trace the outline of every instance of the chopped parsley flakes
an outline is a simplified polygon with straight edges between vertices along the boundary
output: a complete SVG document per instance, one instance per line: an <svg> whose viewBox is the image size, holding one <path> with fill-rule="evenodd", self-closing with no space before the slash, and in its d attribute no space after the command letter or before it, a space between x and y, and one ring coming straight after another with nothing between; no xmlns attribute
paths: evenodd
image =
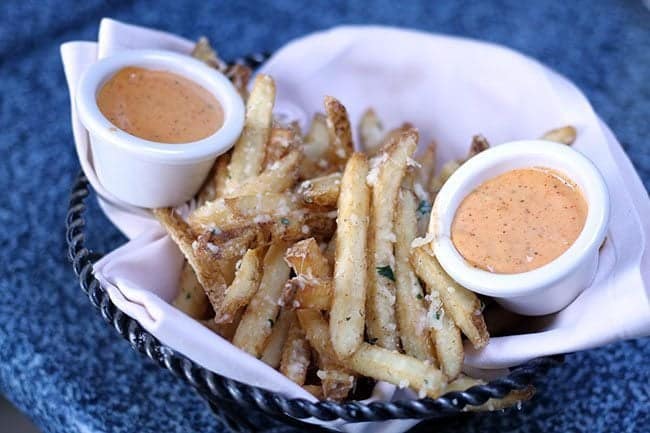
<svg viewBox="0 0 650 433"><path fill-rule="evenodd" d="M389 265L385 265L387 266L377 267L376 269L379 275L380 275L393 281L395 281L395 277L392 269Z"/></svg>

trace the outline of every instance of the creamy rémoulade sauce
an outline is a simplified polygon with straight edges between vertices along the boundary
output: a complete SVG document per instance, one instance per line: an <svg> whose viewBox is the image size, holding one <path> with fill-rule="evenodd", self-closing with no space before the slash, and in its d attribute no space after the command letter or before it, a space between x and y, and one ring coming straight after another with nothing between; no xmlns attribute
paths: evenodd
<svg viewBox="0 0 650 433"><path fill-rule="evenodd" d="M538 268L552 261L568 249L575 241L584 227L588 206L577 185L560 173L551 169L534 167L509 171L484 182L465 197L456 212L451 229L452 242L461 255L473 266L495 273L510 274L525 272Z"/></svg>
<svg viewBox="0 0 650 433"><path fill-rule="evenodd" d="M97 96L97 105L104 116L116 127L132 135L155 142L175 144L193 142L210 136L222 126L224 120L223 109L215 97L202 86L177 74L161 70L153 70L137 67L127 67L120 70L102 86Z"/></svg>

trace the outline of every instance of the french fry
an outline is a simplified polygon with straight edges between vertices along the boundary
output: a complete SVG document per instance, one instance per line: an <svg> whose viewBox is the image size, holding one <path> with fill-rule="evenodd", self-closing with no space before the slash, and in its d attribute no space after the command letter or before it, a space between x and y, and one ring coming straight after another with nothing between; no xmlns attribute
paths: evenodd
<svg viewBox="0 0 650 433"><path fill-rule="evenodd" d="M440 300L439 292L434 288L430 286L426 286L427 294L425 298L428 303L427 320L426 322L436 351L436 356L441 369L448 379L452 379L458 376L461 371L464 358L464 350L460 330L446 311Z"/></svg>
<svg viewBox="0 0 650 433"><path fill-rule="evenodd" d="M237 223L225 230L212 230L204 232L196 240L197 249L219 260L241 257L249 249L267 246L275 242L293 242L313 236L319 239L328 238L333 234L336 228L335 215L328 213L309 213L299 209L284 216L277 215L269 219L265 217L256 222L255 218L240 218Z"/></svg>
<svg viewBox="0 0 650 433"><path fill-rule="evenodd" d="M226 323L220 324L215 322L213 318L206 320L201 320L202 324L225 339L231 341L235 333L241 319L242 313L238 312L230 323Z"/></svg>
<svg viewBox="0 0 650 433"><path fill-rule="evenodd" d="M296 243L288 249L285 254L285 261L293 268L297 275L307 278L330 278L332 271L331 265L321 251L317 241L313 238L309 238Z"/></svg>
<svg viewBox="0 0 650 433"><path fill-rule="evenodd" d="M416 181L421 185L429 185L433 176L434 176L435 172L437 153L437 145L435 141L431 141L419 157L418 160L420 166L417 170L417 177Z"/></svg>
<svg viewBox="0 0 650 433"><path fill-rule="evenodd" d="M422 397L427 396L433 398L439 396L446 383L446 379L442 373L430 363L401 353L366 343L362 343L358 350L350 357L345 360L345 365L360 374L366 376L391 383L399 387L410 387L418 391Z"/></svg>
<svg viewBox="0 0 650 433"><path fill-rule="evenodd" d="M476 412L501 410L516 405L523 401L529 400L535 394L535 386L529 385L520 390L514 390L501 399L491 398L485 403L479 406L468 405L462 410ZM445 387L444 393L455 391L462 392L474 386L486 384L483 380L469 377L465 375L461 375Z"/></svg>
<svg viewBox="0 0 650 433"><path fill-rule="evenodd" d="M283 347L280 365L280 372L294 382L300 385L304 385L311 357L311 349L303 331L294 313L289 329L286 341Z"/></svg>
<svg viewBox="0 0 650 433"><path fill-rule="evenodd" d="M303 385L303 389L304 389L315 397L320 400L324 398L322 386L315 385L309 384L311 385Z"/></svg>
<svg viewBox="0 0 650 433"><path fill-rule="evenodd" d="M195 210L189 217L189 223L194 230L199 233L206 229L216 228L217 230L224 231L234 227L240 227L244 223L261 223L270 218L286 216L292 211L298 208L292 195L279 193L266 193L262 194L245 195L234 197L218 198Z"/></svg>
<svg viewBox="0 0 650 433"><path fill-rule="evenodd" d="M329 146L329 134L327 124L326 116L321 113L316 113L314 116L308 133L304 140L303 150L307 158L313 162L316 163L322 159L325 155Z"/></svg>
<svg viewBox="0 0 650 433"><path fill-rule="evenodd" d="M243 181L240 185L231 192L231 196L242 196L282 192L292 187L297 180L299 167L302 157L302 153L298 150L293 150L266 168L261 174Z"/></svg>
<svg viewBox="0 0 650 433"><path fill-rule="evenodd" d="M296 315L308 341L311 346L318 354L320 358L335 362L338 358L334 350L327 323L319 311L311 309L300 309L295 311Z"/></svg>
<svg viewBox="0 0 650 433"><path fill-rule="evenodd" d="M223 301L215 310L215 321L218 323L226 323L232 320L237 312L248 304L258 289L261 277L261 249L255 249L253 250L248 250L241 260L240 266L236 273L233 281L230 286L226 289Z"/></svg>
<svg viewBox="0 0 650 433"><path fill-rule="evenodd" d="M570 125L562 127L548 131L541 137L544 140L552 141L565 144L570 145L574 143L577 136L576 128Z"/></svg>
<svg viewBox="0 0 650 433"><path fill-rule="evenodd" d="M439 174L432 178L429 187L429 192L433 200L444 184L449 178L462 164L462 163L490 147L488 140L480 134L473 136L467 156L465 160L452 160L444 164Z"/></svg>
<svg viewBox="0 0 650 433"><path fill-rule="evenodd" d="M395 239L393 228L393 219L396 206L398 192L409 161L417 145L418 134L415 129L399 132L377 157L376 165L368 175L368 182L372 187L371 212L368 239L368 289L366 301L366 322L368 337L376 341L377 345L396 351L399 345L395 315L395 289L393 243Z"/></svg>
<svg viewBox="0 0 650 433"><path fill-rule="evenodd" d="M429 191L432 199L434 199L444 184L449 178L460 166L461 162L457 160L451 160L443 165L440 171L437 175L433 177L429 186Z"/></svg>
<svg viewBox="0 0 650 433"><path fill-rule="evenodd" d="M359 130L358 130L361 143L361 148L367 155L372 156L378 152L382 144L384 133L384 129L381 121L373 109L369 108L363 114L359 124Z"/></svg>
<svg viewBox="0 0 650 433"><path fill-rule="evenodd" d="M226 71L228 65L221 59L219 57L216 52L212 47L209 41L206 37L200 37L193 49L191 53L191 56L222 72L222 73Z"/></svg>
<svg viewBox="0 0 650 433"><path fill-rule="evenodd" d="M330 145L328 149L329 153L329 158L335 166L342 168L350 156L354 151L351 128L346 109L338 100L329 96L325 96L324 103L327 117L326 122L328 130L329 140Z"/></svg>
<svg viewBox="0 0 650 433"><path fill-rule="evenodd" d="M264 169L267 169L280 160L293 150L298 149L299 137L297 137L294 128L274 126L271 130L269 140L266 149L266 153L263 165Z"/></svg>
<svg viewBox="0 0 650 433"><path fill-rule="evenodd" d="M285 294L283 297L283 304L290 308L302 308L321 310L330 310L333 290L331 278L321 278L298 276L289 280L285 286Z"/></svg>
<svg viewBox="0 0 650 433"><path fill-rule="evenodd" d="M473 136L472 140L468 154L467 159L469 159L487 149L491 146L485 137L479 134Z"/></svg>
<svg viewBox="0 0 650 433"><path fill-rule="evenodd" d="M406 354L422 360L435 361L434 352L426 325L427 313L423 303L424 295L421 287L409 261L411 242L416 238L417 222L416 214L417 204L415 196L410 190L400 189L395 215L395 232L396 236L395 251L396 316L400 339L403 350Z"/></svg>
<svg viewBox="0 0 650 433"><path fill-rule="evenodd" d="M195 241L194 234L188 224L171 208L161 208L153 210L154 215L166 230L171 238L176 243L195 273L198 281L203 288L213 308L217 308L221 303L226 288L226 284L221 271L218 261L212 256L199 249L195 248Z"/></svg>
<svg viewBox="0 0 650 433"><path fill-rule="evenodd" d="M248 100L248 92L247 88L252 72L251 68L245 65L239 64L233 64L228 67L225 73L239 93L243 100Z"/></svg>
<svg viewBox="0 0 650 433"><path fill-rule="evenodd" d="M348 161L341 182L341 193L338 200L338 210L335 260L334 271L334 290L330 314L330 331L336 353L342 358L351 356L363 341L365 313L367 274L366 248L369 217L370 194L366 181L368 170L368 162L366 156L356 152Z"/></svg>
<svg viewBox="0 0 650 433"><path fill-rule="evenodd" d="M218 197L222 197L225 189L225 184L228 174L228 167L231 153L227 152L218 157L218 158L197 195L197 206L199 207L209 201L215 200Z"/></svg>
<svg viewBox="0 0 650 433"><path fill-rule="evenodd" d="M327 159L327 155L330 144L326 118L322 113L316 113L312 121L309 132L305 138L302 148L305 158L301 165L299 175L300 179L306 179L325 174L330 173L333 168L332 163Z"/></svg>
<svg viewBox="0 0 650 433"><path fill-rule="evenodd" d="M257 292L246 309L233 339L233 344L238 347L256 357L260 356L275 323L279 308L278 302L284 285L289 277L289 268L282 258L288 245L281 243L271 245L264 258L262 278Z"/></svg>
<svg viewBox="0 0 650 433"><path fill-rule="evenodd" d="M173 305L190 316L195 319L201 319L205 317L209 310L209 303L206 294L197 279L193 269L186 261L183 265L179 281L179 291L173 302Z"/></svg>
<svg viewBox="0 0 650 433"><path fill-rule="evenodd" d="M325 248L323 252L329 263L334 264L335 262L335 256L337 237L336 232L335 232L330 239Z"/></svg>
<svg viewBox="0 0 650 433"><path fill-rule="evenodd" d="M235 187L247 179L258 175L261 171L265 155L265 149L271 131L272 111L275 99L275 83L271 77L260 73L256 78L246 105L246 114L244 128L240 137L234 147L228 171L229 176L226 183L226 192L235 191Z"/></svg>
<svg viewBox="0 0 650 433"><path fill-rule="evenodd" d="M348 397L350 391L354 388L355 378L349 371L336 365L326 362L322 369L319 369L316 374L321 380L323 393L323 397L328 400L339 401L343 400Z"/></svg>
<svg viewBox="0 0 650 433"><path fill-rule="evenodd" d="M306 180L299 185L296 192L301 201L305 206L319 209L324 208L331 209L336 207L340 190L342 174L338 171L330 174L319 177Z"/></svg>
<svg viewBox="0 0 650 433"><path fill-rule="evenodd" d="M280 366L283 349L288 336L289 329L292 323L295 319L295 315L292 311L283 309L280 312L272 330L262 354L261 360L270 366L276 369Z"/></svg>
<svg viewBox="0 0 650 433"><path fill-rule="evenodd" d="M435 258L426 250L427 246L421 246L411 250L411 263L417 275L426 285L437 290L444 309L451 316L458 327L468 338L475 348L482 348L488 343L489 337L484 319L481 313L481 304L475 294L457 283L447 275Z"/></svg>

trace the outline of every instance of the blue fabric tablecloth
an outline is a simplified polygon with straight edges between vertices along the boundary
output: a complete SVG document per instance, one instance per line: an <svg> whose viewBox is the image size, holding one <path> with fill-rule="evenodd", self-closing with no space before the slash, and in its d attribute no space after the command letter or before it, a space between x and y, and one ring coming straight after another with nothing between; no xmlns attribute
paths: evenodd
<svg viewBox="0 0 650 433"><path fill-rule="evenodd" d="M64 253L63 221L69 188L78 168L69 125L68 97L58 53L59 44L72 39L95 39L100 18L106 16L172 31L191 37L209 35L227 59L263 49L271 51L295 37L339 24L379 23L472 37L504 44L537 58L570 78L586 93L599 113L618 136L648 188L650 179L650 14L641 0L519 1L328 2L303 4L289 1L263 2L158 1L152 2L47 0L38 2L4 0L0 7L0 246L0 390L46 432L166 432L175 433L224 431L205 403L189 387L131 350L128 344L102 321L78 288ZM650 432L650 340L644 339L613 344L600 349L569 355L564 365L552 371L538 387L538 396L521 410L425 424L416 431L585 432ZM108 251L124 241L93 203L89 217L90 244L99 251Z"/></svg>

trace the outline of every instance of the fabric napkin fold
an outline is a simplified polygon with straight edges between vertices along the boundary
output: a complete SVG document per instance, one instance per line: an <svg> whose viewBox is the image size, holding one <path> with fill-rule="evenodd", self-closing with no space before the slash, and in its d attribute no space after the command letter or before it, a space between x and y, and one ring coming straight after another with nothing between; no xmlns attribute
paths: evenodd
<svg viewBox="0 0 650 433"><path fill-rule="evenodd" d="M434 138L439 144L439 164L464 155L473 134L481 133L494 143L537 137L549 129L571 123L579 129L575 147L594 161L606 179L612 202L611 225L594 282L571 305L555 315L524 319L521 334L492 338L488 346L478 352L467 346L466 366L476 371L506 368L540 356L593 348L615 341L650 334L650 255L647 250L650 204L647 193L614 135L595 113L584 96L572 83L535 61L501 46L463 39L385 27L357 26L341 27L300 38L279 50L260 70L275 77L277 88L276 114L302 122L303 128L314 113L322 110L323 95L333 95L345 104L355 126L364 110L372 105L389 128L408 120L420 129L422 146ZM76 148L83 171L98 194L101 207L112 222L132 240L99 261L95 271L117 306L142 324L162 342L209 369L239 380L308 399L312 396L274 370L239 350L168 304L176 294L182 256L148 211L125 204L104 189L95 175L87 133L76 116L74 100L75 86L84 70L96 60L125 49L148 48L190 53L194 43L171 34L105 19L101 23L97 42L68 42L60 48L71 97L72 124ZM379 431L379 423L348 424L322 423L348 432ZM383 384L377 387L373 399L406 398L391 385ZM396 421L381 424L381 432L401 432L412 426L416 421Z"/></svg>

